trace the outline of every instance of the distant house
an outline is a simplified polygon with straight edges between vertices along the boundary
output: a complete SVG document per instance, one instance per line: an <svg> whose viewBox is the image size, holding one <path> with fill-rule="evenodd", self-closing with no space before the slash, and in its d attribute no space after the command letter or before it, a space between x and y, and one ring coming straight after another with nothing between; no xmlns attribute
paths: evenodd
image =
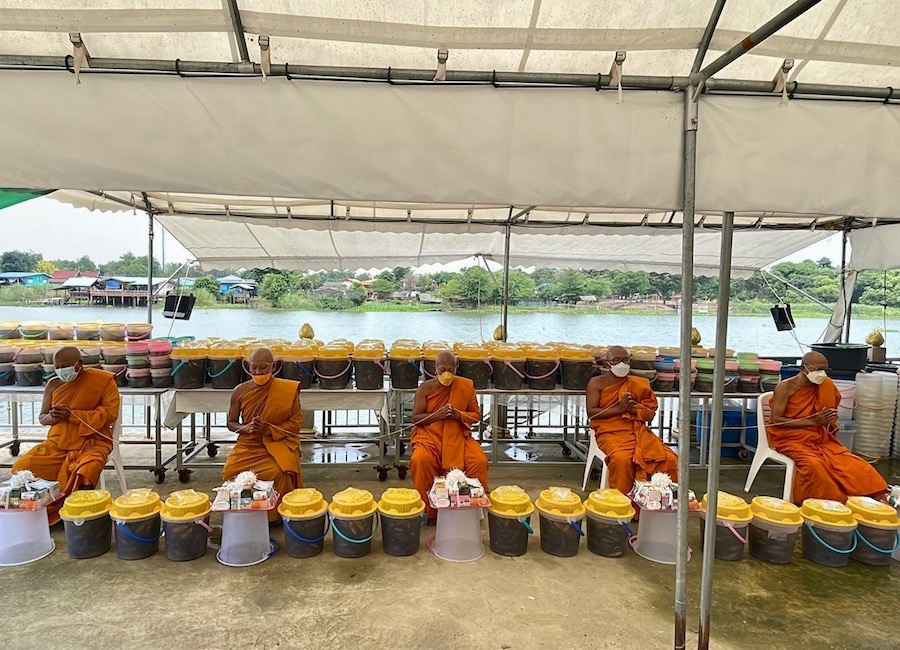
<svg viewBox="0 0 900 650"><path fill-rule="evenodd" d="M0 274L0 285L6 285L19 284L27 286L39 286L48 285L51 276L45 273L25 272L4 272Z"/></svg>
<svg viewBox="0 0 900 650"><path fill-rule="evenodd" d="M420 303L429 304L442 304L442 299L429 293L419 293L417 297Z"/></svg>
<svg viewBox="0 0 900 650"><path fill-rule="evenodd" d="M52 273L49 280L50 284L57 284L62 285L68 280L74 278L91 278L95 279L99 278L99 271L57 270Z"/></svg>
<svg viewBox="0 0 900 650"><path fill-rule="evenodd" d="M584 295L579 297L578 301L576 303L577 306L582 306L595 305L598 301L595 295Z"/></svg>
<svg viewBox="0 0 900 650"><path fill-rule="evenodd" d="M233 275L217 278L220 286L220 294L239 297L247 297L256 296L258 292L257 285L255 281L251 279L246 279Z"/></svg>

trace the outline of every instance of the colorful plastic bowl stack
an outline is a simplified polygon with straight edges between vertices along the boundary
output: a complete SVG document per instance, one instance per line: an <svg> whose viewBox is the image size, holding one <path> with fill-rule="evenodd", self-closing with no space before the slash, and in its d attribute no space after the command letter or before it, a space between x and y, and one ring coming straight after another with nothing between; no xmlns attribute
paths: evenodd
<svg viewBox="0 0 900 650"><path fill-rule="evenodd" d="M754 393L759 392L760 386L760 364L757 353L751 352L739 352L737 356L739 367L738 391L742 393Z"/></svg>
<svg viewBox="0 0 900 650"><path fill-rule="evenodd" d="M149 357L151 383L154 388L167 388L172 386L173 382L173 378L171 373L172 367L171 353L172 349L172 342L165 340L152 340L147 342Z"/></svg>
<svg viewBox="0 0 900 650"><path fill-rule="evenodd" d="M125 349L127 364L127 370L126 375L128 380L128 384L133 388L148 388L152 384L150 372L149 349L148 341L135 341L125 343Z"/></svg>

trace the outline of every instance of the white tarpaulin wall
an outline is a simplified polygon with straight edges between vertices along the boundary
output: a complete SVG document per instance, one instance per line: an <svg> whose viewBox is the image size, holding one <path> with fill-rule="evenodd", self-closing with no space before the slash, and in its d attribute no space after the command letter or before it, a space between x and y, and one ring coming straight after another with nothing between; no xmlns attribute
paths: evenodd
<svg viewBox="0 0 900 650"><path fill-rule="evenodd" d="M886 225L852 232L848 236L852 251L848 267L857 270L887 270L900 268L900 225ZM894 181L900 184L900 178Z"/></svg>

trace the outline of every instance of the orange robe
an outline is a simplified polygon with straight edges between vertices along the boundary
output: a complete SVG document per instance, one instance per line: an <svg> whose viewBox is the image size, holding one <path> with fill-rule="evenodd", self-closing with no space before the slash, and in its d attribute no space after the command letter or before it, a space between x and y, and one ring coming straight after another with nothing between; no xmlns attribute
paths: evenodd
<svg viewBox="0 0 900 650"><path fill-rule="evenodd" d="M590 422L599 447L606 455L606 463L609 469L609 486L626 494L632 490L635 480L648 480L653 473L664 472L677 482L678 456L647 428L646 422L652 420L658 408L657 399L646 379L629 375L601 390L599 404L600 409L613 407L625 393L631 393L637 403L635 415L625 413L604 419L596 418Z"/></svg>
<svg viewBox="0 0 900 650"><path fill-rule="evenodd" d="M252 387L240 400L240 417L242 423L248 423L258 417L270 425L265 435L241 432L222 472L223 480L231 480L243 471L253 471L261 481L274 481L274 487L281 497L287 493L303 485L300 464L300 431L302 419L298 390L298 382L273 378L266 385ZM268 512L269 521L276 521L280 519L277 509Z"/></svg>
<svg viewBox="0 0 900 650"><path fill-rule="evenodd" d="M837 425L833 423L825 426L809 426L797 427L769 424L767 428L770 447L796 461L796 472L793 487L793 499L798 504L808 498L828 499L845 503L847 496L862 496L878 494L887 489L887 483L869 463L853 454L836 439ZM783 414L786 419L801 419L808 418L825 409L836 409L841 399L840 393L830 378L826 378L820 386L813 385L799 390L790 397Z"/></svg>
<svg viewBox="0 0 900 650"><path fill-rule="evenodd" d="M120 398L113 374L95 369L84 368L75 380L60 385L52 394L51 406L67 406L72 410L69 419L51 426L45 441L32 449L13 464L12 472L29 470L40 478L59 481L62 493L67 495L80 488L97 486L102 472L112 448L113 424L119 415ZM58 512L63 502L59 500L47 508L51 524L59 520Z"/></svg>
<svg viewBox="0 0 900 650"><path fill-rule="evenodd" d="M452 469L462 469L468 477L477 478L488 491L488 461L479 443L472 438L470 426L482 418L473 383L470 379L457 376L448 387L443 386L426 397L426 411L433 414L448 403L463 413L463 422L448 418L434 421L413 428L411 442L413 450L409 466L415 486L425 502L428 515L435 518L437 512L429 503L428 494L435 478Z"/></svg>

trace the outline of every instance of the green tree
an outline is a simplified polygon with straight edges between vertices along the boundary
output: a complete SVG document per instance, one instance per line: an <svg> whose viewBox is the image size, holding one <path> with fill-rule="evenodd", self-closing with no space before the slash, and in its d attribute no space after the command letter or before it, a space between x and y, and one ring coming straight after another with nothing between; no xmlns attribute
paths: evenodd
<svg viewBox="0 0 900 650"><path fill-rule="evenodd" d="M555 288L553 292L556 299L561 301L573 303L578 301L581 295L586 295L587 286L585 276L580 270L572 269L565 269L558 274Z"/></svg>
<svg viewBox="0 0 900 650"><path fill-rule="evenodd" d="M665 273L657 273L651 272L649 275L650 289L649 293L656 293L660 295L664 302L680 292L681 288L681 276Z"/></svg>
<svg viewBox="0 0 900 650"><path fill-rule="evenodd" d="M367 294L365 288L360 284L355 283L347 289L347 298L355 305L361 305L367 300Z"/></svg>
<svg viewBox="0 0 900 650"><path fill-rule="evenodd" d="M511 304L514 304L534 299L535 295L535 286L534 281L530 275L518 269L511 269L509 275L509 299Z"/></svg>
<svg viewBox="0 0 900 650"><path fill-rule="evenodd" d="M461 273L459 278L461 285L463 301L470 305L490 304L496 302L500 297L499 292L494 280L489 272L482 268L477 266L473 266L466 269Z"/></svg>
<svg viewBox="0 0 900 650"><path fill-rule="evenodd" d="M647 273L643 271L631 272L619 272L612 280L612 290L615 295L629 298L635 295L649 293L651 289L650 279Z"/></svg>
<svg viewBox="0 0 900 650"><path fill-rule="evenodd" d="M276 308L280 299L289 292L289 286L287 280L279 273L273 273L264 276L260 285L260 296L270 302Z"/></svg>
<svg viewBox="0 0 900 650"><path fill-rule="evenodd" d="M102 274L106 276L117 276L146 277L148 269L148 256L136 256L130 252L124 254L117 260L101 265L100 269ZM163 271L160 262L154 258L152 268L152 272L155 277L161 276Z"/></svg>
<svg viewBox="0 0 900 650"><path fill-rule="evenodd" d="M220 282L215 278L209 275L205 275L195 279L193 287L194 290L203 290L208 291L211 295L215 296L219 295L220 289Z"/></svg>
<svg viewBox="0 0 900 650"><path fill-rule="evenodd" d="M372 286L372 290L375 295L383 297L388 295L395 291L396 291L396 285L392 281L379 277L374 280Z"/></svg>
<svg viewBox="0 0 900 650"><path fill-rule="evenodd" d="M458 274L454 274L456 277L452 277L441 285L437 290L437 295L446 300L460 302L464 300L463 284Z"/></svg>
<svg viewBox="0 0 900 650"><path fill-rule="evenodd" d="M14 250L4 252L0 257L0 272L21 272L25 273L34 271L37 264L42 258L41 254L30 251L24 251Z"/></svg>
<svg viewBox="0 0 900 650"><path fill-rule="evenodd" d="M612 294L612 282L608 277L601 275L588 277L586 281L586 295L594 295L598 300L608 297Z"/></svg>

